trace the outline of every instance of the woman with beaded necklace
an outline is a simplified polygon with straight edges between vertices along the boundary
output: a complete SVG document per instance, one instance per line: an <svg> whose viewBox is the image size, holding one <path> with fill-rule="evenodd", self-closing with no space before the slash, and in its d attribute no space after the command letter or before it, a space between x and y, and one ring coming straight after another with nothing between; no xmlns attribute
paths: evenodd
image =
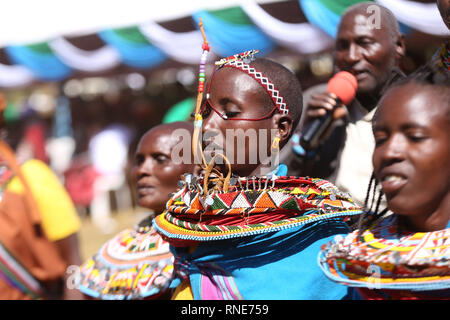
<svg viewBox="0 0 450 320"><path fill-rule="evenodd" d="M179 144L179 135L171 134L176 130L182 130L182 134L191 137L193 129L193 124L186 122L175 122L156 126L145 133L140 140L135 153L132 175L137 192L138 204L142 207L153 211L135 227L126 229L105 243L99 251L81 266L80 291L90 297L107 300L114 299L163 299L170 295L170 288L173 266L173 257L169 250L169 244L161 239L152 226L152 221L155 216L163 212L169 195L176 190L181 175L186 172L192 172L194 167L191 160L184 163L178 164L172 156L174 147Z"/></svg>
<svg viewBox="0 0 450 320"><path fill-rule="evenodd" d="M301 90L298 80L292 72L274 61L254 57L255 51L248 51L216 62L216 68L205 91L202 106L195 115L196 119L193 143L194 155L203 156L203 173L197 177L186 176L183 187L174 194L167 204L167 211L153 220L156 229L170 244L175 257L175 275L179 284L172 299L343 299L347 293L347 289L332 283L322 275L316 261L317 252L321 245L337 234L345 234L350 231L343 219L361 213L361 209L327 180L286 176L285 166L273 167L273 173L260 175L267 156L278 154L277 150L287 142L302 112ZM200 129L207 140L203 146L205 153L199 152L200 145L197 141ZM242 137L253 132L255 136Z"/></svg>
<svg viewBox="0 0 450 320"><path fill-rule="evenodd" d="M380 107L374 119L373 128L376 145L373 156L374 177L368 192L368 201L371 189L375 193L376 185L380 184L382 192L361 217L359 228L344 238L338 239L324 246L320 255L320 264L326 275L333 280L351 287L356 287L363 299L450 299L450 119L450 86L449 82L433 83L436 78L433 73L421 73L391 88L382 99ZM377 204L384 193L389 208L378 213Z"/></svg>

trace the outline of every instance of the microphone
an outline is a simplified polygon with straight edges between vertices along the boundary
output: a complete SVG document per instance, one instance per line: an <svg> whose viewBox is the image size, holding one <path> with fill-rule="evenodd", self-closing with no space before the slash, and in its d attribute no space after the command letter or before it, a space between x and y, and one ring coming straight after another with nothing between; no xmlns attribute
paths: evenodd
<svg viewBox="0 0 450 320"><path fill-rule="evenodd" d="M322 117L314 119L307 127L300 139L300 145L308 150L316 147L318 143L319 138L330 124L332 120L332 115L336 107L342 104L346 105L351 102L352 102L356 94L357 88L357 80L350 72L342 71L334 75L327 83L327 92L334 93L338 98L336 104L332 110L328 110L326 114Z"/></svg>

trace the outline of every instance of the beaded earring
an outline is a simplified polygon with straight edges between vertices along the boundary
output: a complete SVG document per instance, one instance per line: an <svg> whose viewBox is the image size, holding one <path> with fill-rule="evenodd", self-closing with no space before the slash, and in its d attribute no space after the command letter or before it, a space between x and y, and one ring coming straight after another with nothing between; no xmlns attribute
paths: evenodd
<svg viewBox="0 0 450 320"><path fill-rule="evenodd" d="M276 136L272 142L271 149L271 164L274 169L278 167L279 163L280 150L279 147L280 137L278 136Z"/></svg>

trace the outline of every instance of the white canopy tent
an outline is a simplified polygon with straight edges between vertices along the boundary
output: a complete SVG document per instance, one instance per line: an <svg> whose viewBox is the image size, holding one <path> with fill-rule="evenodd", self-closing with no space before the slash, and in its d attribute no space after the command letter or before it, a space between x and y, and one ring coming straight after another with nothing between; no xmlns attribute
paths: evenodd
<svg viewBox="0 0 450 320"><path fill-rule="evenodd" d="M0 19L0 47L8 45L33 43L63 36L75 36L93 33L106 28L114 28L142 24L149 20L158 22L175 19L190 15L194 11L202 9L219 9L250 2L264 3L282 1L280 0L193 0L165 0L161 1L139 0L129 0L125 1L111 0L65 0L61 1L49 0L39 0L35 1L25 0L15 0L13 1L2 1L1 7L2 13L2 19Z"/></svg>

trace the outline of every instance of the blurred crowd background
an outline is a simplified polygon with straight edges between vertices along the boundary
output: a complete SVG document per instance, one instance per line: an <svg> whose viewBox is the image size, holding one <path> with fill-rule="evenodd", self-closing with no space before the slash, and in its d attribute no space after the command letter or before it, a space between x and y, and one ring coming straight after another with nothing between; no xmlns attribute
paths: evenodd
<svg viewBox="0 0 450 320"><path fill-rule="evenodd" d="M77 17L81 26L79 30L64 28L60 18L54 25L53 35L42 34L34 39L26 38L13 39L14 29L0 42L0 90L8 101L5 116L9 133L2 135L15 149L20 160L36 158L48 163L67 189L84 223L80 234L82 255L88 258L114 232L130 226L139 221L144 213L142 208L137 207L129 172L137 142L144 132L157 124L181 120L189 121L196 93L198 65L201 53L201 36L197 24L201 16L212 49L211 60L249 49L259 49L261 55L278 61L296 73L304 90L316 84L326 82L333 72L332 42L340 15L349 6L360 1L356 0L216 1L169 1L165 4L148 0L146 5L128 1L125 9L116 4L98 1L106 6L103 13L85 1L78 1L76 6L85 7L71 13L86 12ZM428 60L448 33L439 15L434 0L375 1L391 9L397 17L406 36L407 53L402 65L403 72L409 73ZM108 16L107 6L123 12L122 16L110 13L103 26L95 17ZM71 7L64 8L52 2L51 15L57 15L61 10L70 11ZM12 15L19 19L22 11L5 11L5 15ZM128 12L136 12L134 21L117 18L128 16ZM47 1L38 1L32 6L47 5ZM32 24L27 24L31 34ZM88 24L96 20L98 25ZM15 10L21 1L16 1Z"/></svg>

